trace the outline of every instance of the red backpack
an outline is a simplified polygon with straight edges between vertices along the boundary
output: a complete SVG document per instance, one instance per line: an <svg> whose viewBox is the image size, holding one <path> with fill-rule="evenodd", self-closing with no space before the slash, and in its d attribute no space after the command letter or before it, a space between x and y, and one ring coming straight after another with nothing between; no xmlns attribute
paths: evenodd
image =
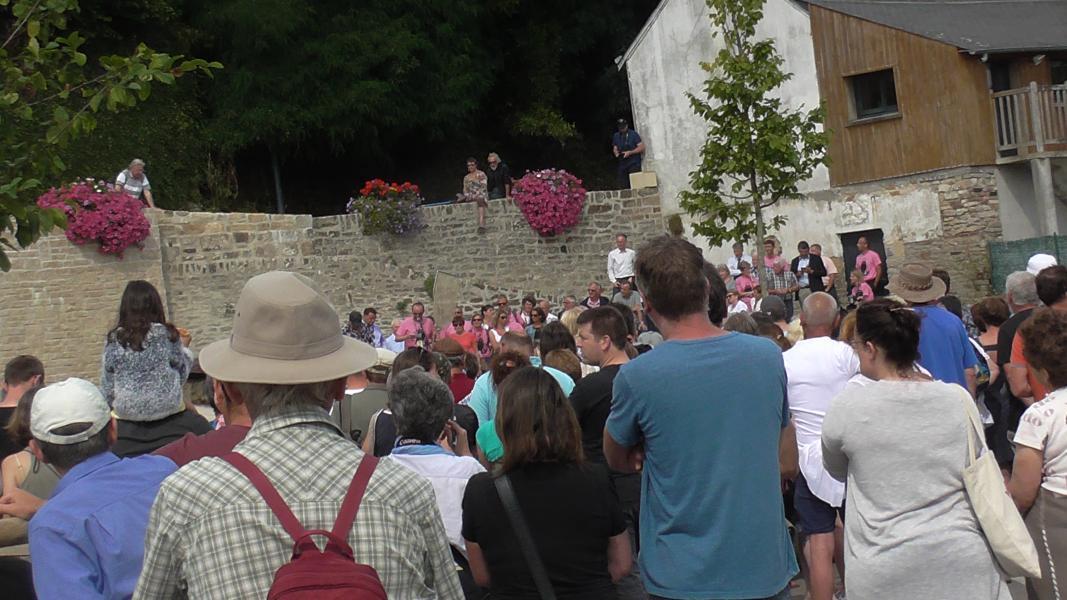
<svg viewBox="0 0 1067 600"><path fill-rule="evenodd" d="M234 452L221 457L249 479L294 541L292 560L277 570L267 596L268 600L387 600L387 594L376 571L370 566L356 563L352 549L346 541L365 490L379 459L371 455L365 455L358 467L344 499L332 531L305 529L263 473L243 455ZM311 537L316 535L325 536L328 540L324 551L319 551Z"/></svg>

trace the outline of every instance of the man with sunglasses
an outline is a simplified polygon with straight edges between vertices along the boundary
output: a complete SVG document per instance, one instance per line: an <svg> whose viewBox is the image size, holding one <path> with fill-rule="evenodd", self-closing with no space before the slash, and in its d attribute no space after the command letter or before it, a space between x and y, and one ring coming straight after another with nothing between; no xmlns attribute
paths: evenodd
<svg viewBox="0 0 1067 600"><path fill-rule="evenodd" d="M582 300L580 305L588 309L597 308L608 303L601 295L602 289L598 282L593 281L588 285L588 297Z"/></svg>
<svg viewBox="0 0 1067 600"><path fill-rule="evenodd" d="M506 326L509 331L525 331L525 324L517 311L509 309L509 301L506 295L501 294L496 297L496 305L499 310L506 310L508 313L508 320ZM490 328L496 324L490 323Z"/></svg>

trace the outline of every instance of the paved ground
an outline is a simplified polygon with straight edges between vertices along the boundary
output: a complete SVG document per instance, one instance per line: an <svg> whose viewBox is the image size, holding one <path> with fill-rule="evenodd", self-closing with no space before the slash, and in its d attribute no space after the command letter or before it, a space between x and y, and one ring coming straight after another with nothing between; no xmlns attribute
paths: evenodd
<svg viewBox="0 0 1067 600"><path fill-rule="evenodd" d="M1008 585L1012 595L1012 600L1027 600L1024 583L1013 584ZM792 589L792 596L793 600L806 600L806 587L804 584L803 580L798 580L799 585Z"/></svg>

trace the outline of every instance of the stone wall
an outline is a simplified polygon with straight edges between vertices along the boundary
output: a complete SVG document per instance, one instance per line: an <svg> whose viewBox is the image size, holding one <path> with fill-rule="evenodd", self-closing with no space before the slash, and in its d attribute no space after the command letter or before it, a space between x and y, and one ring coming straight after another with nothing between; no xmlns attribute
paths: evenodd
<svg viewBox="0 0 1067 600"><path fill-rule="evenodd" d="M13 254L13 271L0 275L0 361L21 353L35 354L45 362L49 380L75 375L97 380L104 335L114 324L121 294L128 279L146 279L157 285L165 299L171 321L192 331L194 349L228 335L235 303L245 280L256 274L275 269L293 270L312 278L339 311L339 320L351 310L375 305L386 322L397 314L396 303L429 299L425 290L426 278L440 271L456 276L461 283L460 302L468 310L488 302L495 294L506 293L514 304L525 294L550 298L555 305L564 294L580 294L589 281L606 279L606 256L617 232L627 233L634 247L665 230L657 189L589 193L581 224L564 235L548 238L537 236L511 201L491 201L486 234L478 234L474 205L437 206L422 209L427 229L413 237L363 236L356 218L349 216L311 217L307 215L232 214L150 211L153 227L144 251L130 250L122 261L71 245L62 235L51 235L28 250Z"/></svg>
<svg viewBox="0 0 1067 600"><path fill-rule="evenodd" d="M911 179L904 185L936 190L941 214L943 236L926 240L910 242L897 240L886 244L891 254L890 273L905 260L920 260L929 262L948 271L951 279L951 291L969 304L994 293L990 284L991 268L987 246L989 241L1002 239L1002 234L995 172L991 169L976 168L959 171L941 171Z"/></svg>

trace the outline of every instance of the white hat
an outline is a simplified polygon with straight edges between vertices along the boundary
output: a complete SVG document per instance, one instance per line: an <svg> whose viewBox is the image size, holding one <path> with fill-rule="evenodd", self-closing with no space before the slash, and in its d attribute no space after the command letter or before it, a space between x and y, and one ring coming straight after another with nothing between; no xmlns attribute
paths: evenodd
<svg viewBox="0 0 1067 600"><path fill-rule="evenodd" d="M30 430L33 438L45 442L60 445L68 445L83 442L91 438L107 426L111 419L110 410L99 389L88 381L77 378L71 378L42 388L36 393L33 400L30 419ZM92 423L91 427L81 432L69 435L51 433L56 429L76 423Z"/></svg>
<svg viewBox="0 0 1067 600"><path fill-rule="evenodd" d="M1027 272L1035 276L1046 268L1057 265L1058 263L1056 258L1048 254L1040 253L1032 256L1029 260L1026 269Z"/></svg>

